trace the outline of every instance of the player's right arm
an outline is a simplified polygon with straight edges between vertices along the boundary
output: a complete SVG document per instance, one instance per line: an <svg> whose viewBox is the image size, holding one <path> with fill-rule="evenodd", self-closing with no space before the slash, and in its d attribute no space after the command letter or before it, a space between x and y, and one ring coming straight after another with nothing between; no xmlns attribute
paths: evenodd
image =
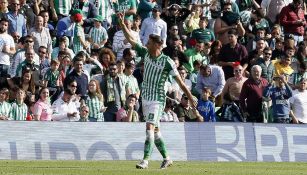
<svg viewBox="0 0 307 175"><path fill-rule="evenodd" d="M130 44L131 44L134 49L137 44L137 40L136 42L134 37L133 39L133 36L128 29L124 22L124 14L120 13L117 13L118 20L119 24L120 25L125 37Z"/></svg>

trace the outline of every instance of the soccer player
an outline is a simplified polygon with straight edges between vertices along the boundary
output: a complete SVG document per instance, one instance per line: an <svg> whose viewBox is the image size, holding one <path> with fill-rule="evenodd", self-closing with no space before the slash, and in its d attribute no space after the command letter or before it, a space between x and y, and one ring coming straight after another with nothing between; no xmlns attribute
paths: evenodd
<svg viewBox="0 0 307 175"><path fill-rule="evenodd" d="M165 105L166 93L164 89L165 83L169 75L175 76L174 77L180 87L188 97L195 112L197 112L195 107L196 105L190 92L182 80L176 68L175 64L171 58L163 54L161 50L164 42L159 36L153 34L149 36L149 40L145 47L135 41L124 22L123 15L122 13L118 13L117 16L121 27L127 40L144 60L144 79L142 85L142 102L143 112L146 119L146 137L144 149L144 156L142 161L136 165L136 168L143 169L148 168L148 161L151 155L153 149L154 143L163 157L163 161L160 168L164 169L173 164L168 155L164 141L159 130L159 121Z"/></svg>

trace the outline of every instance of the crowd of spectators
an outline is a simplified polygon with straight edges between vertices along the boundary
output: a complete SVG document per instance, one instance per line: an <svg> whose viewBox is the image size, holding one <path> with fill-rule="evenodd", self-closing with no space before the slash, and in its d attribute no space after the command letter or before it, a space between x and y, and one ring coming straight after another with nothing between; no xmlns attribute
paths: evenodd
<svg viewBox="0 0 307 175"><path fill-rule="evenodd" d="M197 104L197 113L193 112L186 95L180 89L173 77L169 77L165 87L167 98L164 111L161 117L161 122L242 122L307 123L307 29L306 22L307 12L306 1L300 0L95 0L0 0L0 120L74 121L89 122L143 122L141 98L144 69L143 58L134 51L117 22L117 12L125 14L125 23L129 31L136 41L145 46L151 34L159 35L163 42L163 53L173 60L184 83L192 93Z"/></svg>

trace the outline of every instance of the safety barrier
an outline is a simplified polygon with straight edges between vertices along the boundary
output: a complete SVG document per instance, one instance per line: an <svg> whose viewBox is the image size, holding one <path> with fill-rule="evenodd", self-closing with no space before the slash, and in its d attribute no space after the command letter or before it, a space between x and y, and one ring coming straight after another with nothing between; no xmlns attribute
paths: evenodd
<svg viewBox="0 0 307 175"><path fill-rule="evenodd" d="M60 122L17 122L9 121L7 122L0 122L0 159L37 160L137 160L142 158L145 135L145 123L114 123ZM167 145L168 151L173 160L229 161L303 161L307 162L307 126L301 125L265 124L241 123L161 123L161 131ZM151 159L156 160L162 160L159 153L155 147Z"/></svg>

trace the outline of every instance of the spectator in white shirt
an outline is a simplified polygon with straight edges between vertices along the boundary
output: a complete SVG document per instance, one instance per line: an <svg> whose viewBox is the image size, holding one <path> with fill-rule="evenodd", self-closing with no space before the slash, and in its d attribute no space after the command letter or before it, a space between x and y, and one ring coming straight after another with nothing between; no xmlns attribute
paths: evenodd
<svg viewBox="0 0 307 175"><path fill-rule="evenodd" d="M2 50L1 49L0 56L0 76L3 77L7 77L8 75L8 70L10 66L10 56L16 52L15 50L15 46L13 37L7 33L9 22L7 19L3 18L0 21L0 46Z"/></svg>
<svg viewBox="0 0 307 175"><path fill-rule="evenodd" d="M53 112L52 119L54 121L79 121L80 117L78 108L76 103L71 99L73 95L73 93L68 88L64 90L64 93L62 97L55 101L52 105Z"/></svg>
<svg viewBox="0 0 307 175"><path fill-rule="evenodd" d="M149 37L150 34L154 34L160 36L163 41L164 42L163 47L166 47L167 29L167 25L165 21L160 18L161 12L162 10L160 9L162 8L157 5L152 9L152 17L149 17L145 19L144 20L141 27L140 35L143 45L146 45L148 41Z"/></svg>
<svg viewBox="0 0 307 175"><path fill-rule="evenodd" d="M126 40L124 34L122 30L116 32L113 38L113 44L112 46L113 50L116 54L116 56L117 60L121 60L123 56L123 52L126 48L130 48L132 47L130 43ZM138 32L131 30L132 24L132 20L131 22L130 18L126 18L125 21L124 21L129 31L132 35L135 40L139 43L141 43L140 37Z"/></svg>

